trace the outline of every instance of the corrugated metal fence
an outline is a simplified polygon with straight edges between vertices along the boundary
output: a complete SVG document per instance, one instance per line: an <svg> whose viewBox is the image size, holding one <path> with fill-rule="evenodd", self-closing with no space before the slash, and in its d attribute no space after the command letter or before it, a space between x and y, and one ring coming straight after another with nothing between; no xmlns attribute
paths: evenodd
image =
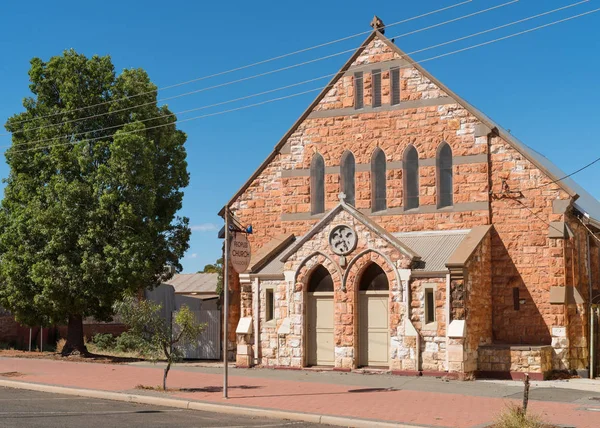
<svg viewBox="0 0 600 428"><path fill-rule="evenodd" d="M221 319L219 310L200 310L198 311L192 311L197 321L206 325L204 329L196 341L190 343L186 343L183 347L184 359L193 359L216 360L220 359L220 343Z"/></svg>

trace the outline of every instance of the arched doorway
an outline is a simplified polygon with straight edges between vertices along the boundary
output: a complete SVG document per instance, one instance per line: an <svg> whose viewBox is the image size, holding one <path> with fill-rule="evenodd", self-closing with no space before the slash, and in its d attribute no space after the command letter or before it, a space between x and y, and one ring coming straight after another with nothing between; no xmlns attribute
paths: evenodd
<svg viewBox="0 0 600 428"><path fill-rule="evenodd" d="M307 340L307 365L312 366L330 366L334 365L334 327L333 280L328 270L324 266L320 265L313 270L309 278L307 290L307 320L306 324L307 332L306 336Z"/></svg>
<svg viewBox="0 0 600 428"><path fill-rule="evenodd" d="M380 266L372 262L364 271L360 279L358 296L359 302L358 320L360 325L358 329L359 335L358 342L359 350L358 354L359 358L358 366L389 366L389 344L390 340L389 327L389 282L386 274Z"/></svg>

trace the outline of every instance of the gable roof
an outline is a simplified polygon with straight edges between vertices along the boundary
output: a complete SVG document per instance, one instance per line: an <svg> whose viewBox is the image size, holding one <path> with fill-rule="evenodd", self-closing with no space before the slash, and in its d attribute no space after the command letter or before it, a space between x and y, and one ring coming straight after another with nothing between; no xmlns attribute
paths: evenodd
<svg viewBox="0 0 600 428"><path fill-rule="evenodd" d="M437 79L377 30L374 30L354 53L327 85L319 94L307 109L279 141L267 158L228 202L227 206L231 206L273 159L284 145L292 134L326 95L336 82L343 75L372 40L378 38L437 86L460 105L472 114L497 135L508 143L522 155L542 171L576 201L575 206L600 224L600 202L568 176L564 172L548 159L516 138L478 109L459 96ZM223 217L224 207L219 213Z"/></svg>
<svg viewBox="0 0 600 428"><path fill-rule="evenodd" d="M263 272L264 268L272 264L272 262L276 257L279 254L293 242L295 238L294 234L287 234L283 233L276 236L270 241L264 245L251 255L251 260L247 271L254 273ZM270 266L270 270L277 269L277 262L272 266Z"/></svg>
<svg viewBox="0 0 600 428"><path fill-rule="evenodd" d="M447 268L459 268L464 266L480 244L484 238L492 228L492 225L480 225L472 228L467 236L462 241L455 251L450 257L445 264Z"/></svg>
<svg viewBox="0 0 600 428"><path fill-rule="evenodd" d="M330 211L303 236L294 243L283 255L280 259L283 263L304 244L311 238L337 214L341 211L344 210L389 243L394 247L413 260L420 260L421 256L415 252L410 248L400 241L386 230L351 206L342 201Z"/></svg>

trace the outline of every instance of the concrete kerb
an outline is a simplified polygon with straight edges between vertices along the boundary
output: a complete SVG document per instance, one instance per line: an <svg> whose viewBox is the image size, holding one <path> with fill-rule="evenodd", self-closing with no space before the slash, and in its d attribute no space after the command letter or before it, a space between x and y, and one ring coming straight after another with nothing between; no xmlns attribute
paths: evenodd
<svg viewBox="0 0 600 428"><path fill-rule="evenodd" d="M248 407L193 401L115 392L57 386L35 383L5 380L0 379L0 387L4 387L59 394L142 404L211 412L290 420L321 424L359 428L426 428L421 426L391 423L374 420L356 419L335 416Z"/></svg>

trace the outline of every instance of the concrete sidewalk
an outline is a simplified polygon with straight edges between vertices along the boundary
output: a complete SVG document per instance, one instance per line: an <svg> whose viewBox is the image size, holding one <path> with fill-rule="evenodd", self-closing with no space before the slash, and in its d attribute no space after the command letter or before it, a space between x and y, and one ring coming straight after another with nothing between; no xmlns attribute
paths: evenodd
<svg viewBox="0 0 600 428"><path fill-rule="evenodd" d="M280 371L264 369L230 370L230 398L226 401L222 396L222 376L219 368L184 366L175 369L169 374L168 386L176 390L166 393L137 389L137 385L156 386L162 383L162 370L160 366L80 363L35 359L0 358L0 383L8 387L14 381L81 389L99 391L115 398L117 393L146 397L153 400L163 400L163 404L191 408L195 405L228 406L219 411L253 412L254 416L263 413L272 417L287 417L309 421L349 426L377 426L376 422L434 427L479 427L488 424L511 403L519 403L522 388L517 384L494 382L470 382L448 381L432 378L420 378L379 375L363 375L328 372L320 373L309 371ZM588 390L561 388L547 382L533 387L529 409L550 423L581 428L600 426L600 389L593 383L583 383Z"/></svg>

